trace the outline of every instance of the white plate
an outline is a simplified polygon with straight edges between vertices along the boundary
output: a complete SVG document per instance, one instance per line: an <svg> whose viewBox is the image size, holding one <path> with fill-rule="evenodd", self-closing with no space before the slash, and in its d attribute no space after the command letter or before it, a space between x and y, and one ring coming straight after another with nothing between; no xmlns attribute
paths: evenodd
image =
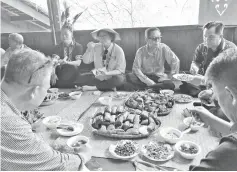
<svg viewBox="0 0 237 172"><path fill-rule="evenodd" d="M54 129L59 125L61 121L61 117L57 116L49 116L45 118L44 118L42 122L46 127L50 129ZM52 123L48 121L56 121Z"/></svg>
<svg viewBox="0 0 237 172"><path fill-rule="evenodd" d="M148 156L146 152L147 151L145 147L147 145L143 145L141 151L142 153L147 159L158 162L162 162L167 161L173 158L174 156L174 149L172 152L166 159L155 159Z"/></svg>
<svg viewBox="0 0 237 172"><path fill-rule="evenodd" d="M174 78L180 81L185 81L185 82L193 80L193 75L189 74L176 74L172 76L174 77Z"/></svg>
<svg viewBox="0 0 237 172"><path fill-rule="evenodd" d="M131 159L135 157L139 154L139 151L135 152L133 155L127 156L121 156L115 153L115 149L117 145L111 144L109 148L109 152L110 152L112 156L118 159L127 160Z"/></svg>
<svg viewBox="0 0 237 172"><path fill-rule="evenodd" d="M62 136L73 136L78 134L81 133L84 127L84 125L80 123L61 123L59 124L65 125L69 125L73 127L74 129L74 131L67 130L63 129L57 129L57 132Z"/></svg>
<svg viewBox="0 0 237 172"><path fill-rule="evenodd" d="M70 93L69 92L69 96L72 97L70 98L75 100L80 98L82 94L82 92L80 91L75 91Z"/></svg>
<svg viewBox="0 0 237 172"><path fill-rule="evenodd" d="M189 95L183 94L177 94L175 95L174 96L174 100L179 103L189 103L193 101L193 97ZM182 96L183 97L189 97L189 100L183 101L181 101Z"/></svg>

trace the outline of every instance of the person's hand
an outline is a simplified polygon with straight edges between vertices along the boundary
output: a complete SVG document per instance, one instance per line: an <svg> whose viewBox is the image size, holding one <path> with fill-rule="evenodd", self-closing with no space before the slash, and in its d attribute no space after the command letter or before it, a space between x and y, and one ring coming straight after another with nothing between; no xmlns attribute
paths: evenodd
<svg viewBox="0 0 237 172"><path fill-rule="evenodd" d="M209 125L209 120L207 119L210 119L213 114L207 110L207 109L202 106L197 106L191 109L189 109L190 112L194 114L196 113L199 117L204 123Z"/></svg>
<svg viewBox="0 0 237 172"><path fill-rule="evenodd" d="M200 75L195 75L191 77L193 78L189 81L188 82L194 85L198 86L202 84L204 80L204 76Z"/></svg>
<svg viewBox="0 0 237 172"><path fill-rule="evenodd" d="M75 58L75 60L82 60L82 55L76 55Z"/></svg>
<svg viewBox="0 0 237 172"><path fill-rule="evenodd" d="M207 100L205 101L209 100L208 101L212 98L213 94L213 90L209 89L208 90L204 90L202 91L198 94L198 98L202 100Z"/></svg>
<svg viewBox="0 0 237 172"><path fill-rule="evenodd" d="M89 144L86 144L86 145L80 148L74 148L74 152L78 154L79 154L79 155L82 159L85 164L87 162L91 159L92 155L92 150L91 152L92 148Z"/></svg>
<svg viewBox="0 0 237 172"><path fill-rule="evenodd" d="M94 48L95 44L94 42L89 42L87 45L88 48L90 49Z"/></svg>
<svg viewBox="0 0 237 172"><path fill-rule="evenodd" d="M152 80L150 80L148 84L147 82L147 86L151 86L157 84Z"/></svg>
<svg viewBox="0 0 237 172"><path fill-rule="evenodd" d="M163 82L161 81L169 80L169 76L166 74L162 74L164 75L158 75L158 78L159 76L158 82Z"/></svg>
<svg viewBox="0 0 237 172"><path fill-rule="evenodd" d="M190 73L193 75L197 75L198 74L199 68L196 64L192 63L190 69Z"/></svg>
<svg viewBox="0 0 237 172"><path fill-rule="evenodd" d="M101 81L105 80L105 75L99 74L100 75L95 75L95 78Z"/></svg>

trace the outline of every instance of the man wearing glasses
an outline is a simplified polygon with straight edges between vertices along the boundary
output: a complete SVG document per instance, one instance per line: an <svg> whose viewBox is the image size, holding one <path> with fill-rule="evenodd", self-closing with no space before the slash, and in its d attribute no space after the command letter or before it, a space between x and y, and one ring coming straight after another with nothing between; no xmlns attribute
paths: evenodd
<svg viewBox="0 0 237 172"><path fill-rule="evenodd" d="M196 82L196 81L201 80L203 80L203 76L205 73L207 68L213 59L219 55L219 54L227 49L232 48L236 48L235 44L223 38L223 35L224 27L223 23L215 21L210 21L212 22L209 22L203 26L203 43L198 46L195 51L193 61L190 68L190 73L194 75L195 75L193 82L188 83L184 83L184 84L180 86L181 91L185 93L189 94L193 96L197 96L197 94L200 99L202 99L206 101L210 101L211 97L212 97L213 93L212 89L206 89L205 91L205 87L200 87L200 82ZM224 119L228 119L223 115L222 114L224 113L218 111L218 112L212 112L219 115L216 116L218 116ZM215 110L216 111L216 107Z"/></svg>
<svg viewBox="0 0 237 172"><path fill-rule="evenodd" d="M147 44L137 50L135 59L133 65L132 74L128 74L127 80L130 80L133 86L132 86L134 90L139 89L143 89L147 87L158 89L174 89L175 86L170 79L171 76L179 72L180 61L173 51L165 44L161 42L161 31L157 28L148 28L145 32L145 37ZM169 75L165 74L165 69L164 67L165 61L170 65L171 71Z"/></svg>
<svg viewBox="0 0 237 172"><path fill-rule="evenodd" d="M52 62L41 53L33 50L25 49L21 49L10 57L3 80L1 83L1 144L0 148L1 152L1 170L4 171L63 171L72 171L81 170L82 164L86 163L91 157L91 151L89 147L84 149L77 154L78 150L73 154L62 153L51 148L44 140L39 137L32 131L32 127L28 120L21 113L21 111L30 110L34 109L40 105L45 97L50 86L50 78L52 70Z"/></svg>

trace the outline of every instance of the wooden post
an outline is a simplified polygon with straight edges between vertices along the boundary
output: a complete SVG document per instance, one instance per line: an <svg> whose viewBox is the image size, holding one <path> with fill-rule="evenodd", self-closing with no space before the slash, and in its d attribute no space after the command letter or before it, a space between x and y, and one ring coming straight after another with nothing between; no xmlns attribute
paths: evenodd
<svg viewBox="0 0 237 172"><path fill-rule="evenodd" d="M53 41L55 45L60 42L60 38L58 34L56 33L60 31L61 27L61 18L60 7L59 0L47 0L49 14L50 22L52 33Z"/></svg>

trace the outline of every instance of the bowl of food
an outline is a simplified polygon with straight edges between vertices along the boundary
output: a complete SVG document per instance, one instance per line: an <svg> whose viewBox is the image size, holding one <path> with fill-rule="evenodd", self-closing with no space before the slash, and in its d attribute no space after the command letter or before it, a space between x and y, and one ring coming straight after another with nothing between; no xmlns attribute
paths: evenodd
<svg viewBox="0 0 237 172"><path fill-rule="evenodd" d="M183 123L187 126L185 127L190 127L192 131L198 131L202 126L203 128L204 124L198 117L186 117L185 119L184 117Z"/></svg>
<svg viewBox="0 0 237 172"><path fill-rule="evenodd" d="M184 141L180 141L175 144L175 149L183 158L188 159L194 159L199 153L200 155L201 149L201 147L195 143L190 141L186 141L182 140Z"/></svg>
<svg viewBox="0 0 237 172"><path fill-rule="evenodd" d="M182 132L179 130L171 127L168 127L160 129L160 134L163 139L167 142L171 144L175 144L176 143L180 140L182 136Z"/></svg>
<svg viewBox="0 0 237 172"><path fill-rule="evenodd" d="M164 90L160 90L160 93L166 95L173 96L174 92L173 90L165 89Z"/></svg>
<svg viewBox="0 0 237 172"><path fill-rule="evenodd" d="M86 146L86 144L90 143L89 142L89 138L85 136L81 136L80 135L72 137L67 140L67 145L71 148L82 148Z"/></svg>
<svg viewBox="0 0 237 172"><path fill-rule="evenodd" d="M69 97L70 95L71 99L75 100L80 98L82 94L82 92L80 91L76 91L69 93Z"/></svg>
<svg viewBox="0 0 237 172"><path fill-rule="evenodd" d="M147 144L142 146L141 152L147 159L158 162L162 162L167 161L173 158L174 156L174 151L171 145L166 143L160 142L151 141Z"/></svg>
<svg viewBox="0 0 237 172"><path fill-rule="evenodd" d="M51 116L44 118L44 120L42 122L47 128L52 129L56 129L58 125L59 125L61 121L61 117L57 116Z"/></svg>
<svg viewBox="0 0 237 172"><path fill-rule="evenodd" d="M46 106L54 104L58 98L58 95L55 93L47 93L47 94L44 99L40 106Z"/></svg>
<svg viewBox="0 0 237 172"><path fill-rule="evenodd" d="M58 98L61 99L69 99L70 98L69 94L64 92L60 92L58 95Z"/></svg>
<svg viewBox="0 0 237 172"><path fill-rule="evenodd" d="M98 100L99 103L103 105L110 105L110 104L112 100L112 98L107 96L103 97L100 97Z"/></svg>
<svg viewBox="0 0 237 172"><path fill-rule="evenodd" d="M119 141L116 145L110 145L109 150L109 151L112 155L113 156L118 159L127 160L131 159L135 157L139 154L139 145L135 142L128 140L123 140Z"/></svg>
<svg viewBox="0 0 237 172"><path fill-rule="evenodd" d="M49 88L48 91L48 93L58 93L58 90L60 89L56 88Z"/></svg>

